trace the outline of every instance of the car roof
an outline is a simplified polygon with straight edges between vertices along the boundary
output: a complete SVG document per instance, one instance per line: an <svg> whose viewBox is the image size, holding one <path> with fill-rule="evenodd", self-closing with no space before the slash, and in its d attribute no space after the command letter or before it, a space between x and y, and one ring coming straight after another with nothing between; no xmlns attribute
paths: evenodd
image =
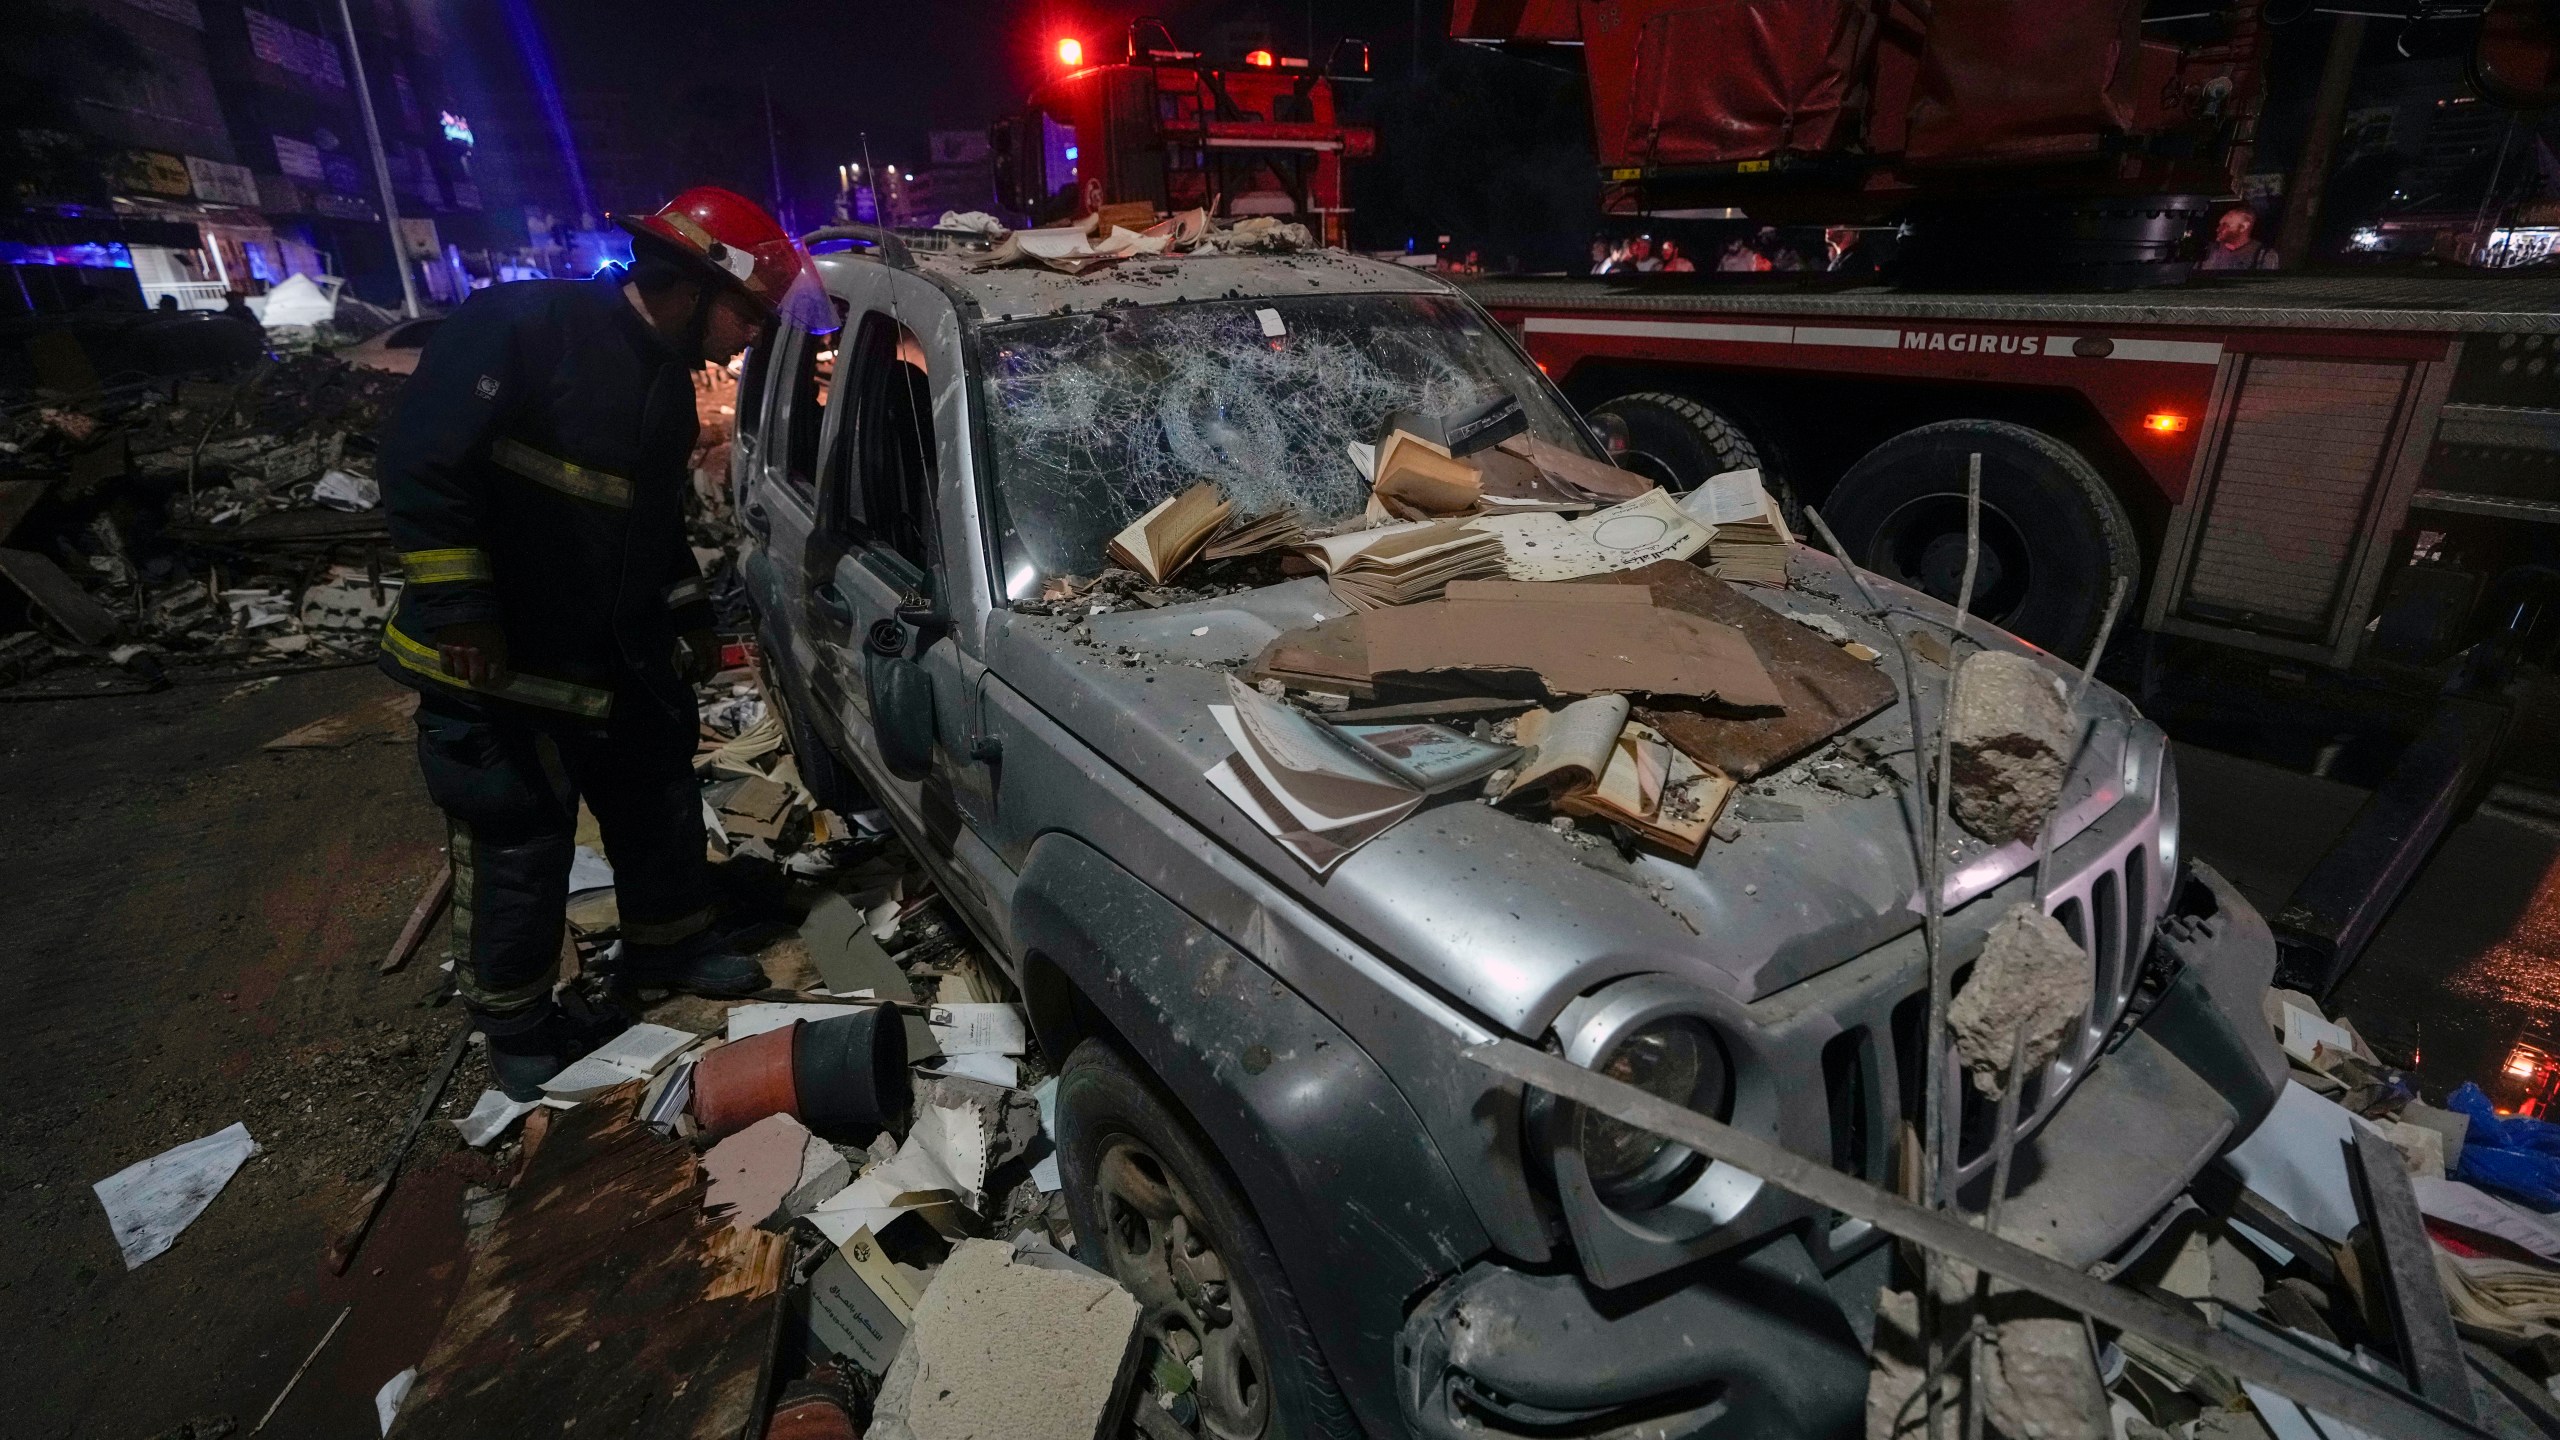
<svg viewBox="0 0 2560 1440"><path fill-rule="evenodd" d="M1144 306L1190 301L1352 294L1457 294L1455 288L1426 272L1332 249L1273 254L1194 254L1130 259L1077 277L1034 265L975 270L985 251L974 246L963 249L910 249L907 263L946 291L974 303L980 322L998 322L1093 310L1108 306ZM850 267L881 263L873 251L848 251L818 255L815 260L822 280L851 275Z"/></svg>

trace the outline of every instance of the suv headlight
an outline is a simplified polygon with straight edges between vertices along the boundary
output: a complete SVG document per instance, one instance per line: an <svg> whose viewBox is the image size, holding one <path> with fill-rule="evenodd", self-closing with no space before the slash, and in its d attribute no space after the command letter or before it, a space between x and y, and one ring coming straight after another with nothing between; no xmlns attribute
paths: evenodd
<svg viewBox="0 0 2560 1440"><path fill-rule="evenodd" d="M1723 1115L1731 1074L1720 1044L1703 1023L1683 1017L1647 1023L1616 1040L1596 1070L1677 1105L1713 1115ZM1683 1188L1700 1166L1698 1157L1684 1146L1586 1109L1577 1123L1576 1145L1596 1193L1616 1209L1649 1209Z"/></svg>

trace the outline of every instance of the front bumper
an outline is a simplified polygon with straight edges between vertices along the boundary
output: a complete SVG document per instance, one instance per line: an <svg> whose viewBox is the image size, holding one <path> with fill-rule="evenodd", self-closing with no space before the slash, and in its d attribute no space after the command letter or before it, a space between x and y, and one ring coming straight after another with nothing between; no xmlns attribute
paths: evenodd
<svg viewBox="0 0 2560 1440"><path fill-rule="evenodd" d="M1484 1260L1434 1289L1409 1316L1398 1342L1399 1390L1413 1433L1432 1438L1645 1436L1645 1440L1856 1436L1861 1428L1875 1289L1884 1278L1886 1251L1870 1245L1846 1259L1791 1232L1671 1276L1603 1292L1575 1274L1533 1274ZM2042 1127L2017 1148L2018 1184L2003 1208L2003 1235L2077 1268L2117 1257L2213 1158L2244 1138L2268 1112L2283 1082L2284 1061L2258 1011L2277 958L2269 927L2223 878L2197 863L2154 939L2144 999L2151 1001ZM1815 1264L1816 1251L1834 1256L1828 1278Z"/></svg>

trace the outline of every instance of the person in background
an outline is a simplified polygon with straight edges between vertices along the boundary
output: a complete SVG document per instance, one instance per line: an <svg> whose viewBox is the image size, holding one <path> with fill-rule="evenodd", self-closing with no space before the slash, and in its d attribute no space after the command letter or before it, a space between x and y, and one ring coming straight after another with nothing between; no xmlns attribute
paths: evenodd
<svg viewBox="0 0 2560 1440"><path fill-rule="evenodd" d="M1661 248L1661 270L1666 273L1694 273L1697 266L1681 249L1676 240L1665 238Z"/></svg>
<svg viewBox="0 0 2560 1440"><path fill-rule="evenodd" d="M1727 243L1718 260L1716 268L1719 272L1734 273L1748 273L1763 272L1771 269L1771 262L1752 247L1750 236L1736 235Z"/></svg>
<svg viewBox="0 0 2560 1440"><path fill-rule="evenodd" d="M1596 238L1591 242L1589 275L1599 275L1609 273L1617 256L1606 238Z"/></svg>
<svg viewBox="0 0 2560 1440"><path fill-rule="evenodd" d="M2214 237L2197 269L2207 271L2234 271L2278 268L2279 260L2273 248L2259 241L2256 236L2257 216L2246 205L2235 205L2225 210L2216 220Z"/></svg>
<svg viewBox="0 0 2560 1440"><path fill-rule="evenodd" d="M226 291L225 301L221 315L258 327L263 336L263 325L255 313L246 305L244 293L238 290Z"/></svg>
<svg viewBox="0 0 2560 1440"><path fill-rule="evenodd" d="M1653 253L1651 236L1637 235L1630 240L1628 246L1628 266L1639 272L1650 273L1659 271L1662 267L1662 260Z"/></svg>
<svg viewBox="0 0 2560 1440"><path fill-rule="evenodd" d="M1828 273L1851 278L1870 279L1877 277L1879 266L1861 231L1850 226L1832 226L1825 229Z"/></svg>
<svg viewBox="0 0 2560 1440"><path fill-rule="evenodd" d="M160 315L176 315L180 309L176 296L169 293L164 293L160 297L155 308Z"/></svg>
<svg viewBox="0 0 2560 1440"><path fill-rule="evenodd" d="M1801 271L1807 268L1802 254L1792 245L1786 242L1775 227L1762 227L1755 238L1754 250L1770 262L1768 268L1783 272Z"/></svg>

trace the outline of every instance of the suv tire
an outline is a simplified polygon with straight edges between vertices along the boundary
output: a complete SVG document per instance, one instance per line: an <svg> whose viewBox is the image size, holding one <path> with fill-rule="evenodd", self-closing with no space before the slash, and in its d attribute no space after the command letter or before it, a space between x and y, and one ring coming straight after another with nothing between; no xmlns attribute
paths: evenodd
<svg viewBox="0 0 2560 1440"><path fill-rule="evenodd" d="M2100 473L2079 451L2047 433L2005 421L1966 419L1924 425L1883 442L1852 466L1833 490L1821 511L1857 565L1952 604L1959 586L1964 552L1967 457L1978 451L1983 457L1982 557L1972 613L2076 664L2087 657L2115 581L2126 581L2128 611L2140 584L2141 546L2130 513Z"/></svg>
<svg viewBox="0 0 2560 1440"><path fill-rule="evenodd" d="M1142 1304L1145 1336L1159 1352L1202 1354L1197 1433L1205 1440L1352 1440L1360 1434L1262 1228L1191 1122L1108 1042L1090 1038L1078 1045L1061 1068L1056 1103L1061 1172L1081 1259L1127 1284Z"/></svg>

